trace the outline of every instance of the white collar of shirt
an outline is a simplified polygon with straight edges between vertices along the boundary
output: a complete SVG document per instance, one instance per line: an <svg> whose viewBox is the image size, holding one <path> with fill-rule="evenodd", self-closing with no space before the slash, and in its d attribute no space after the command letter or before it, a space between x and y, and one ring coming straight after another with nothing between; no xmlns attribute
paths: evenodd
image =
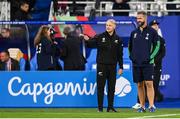
<svg viewBox="0 0 180 119"><path fill-rule="evenodd" d="M8 58L10 59L6 62L7 70L10 71L11 71L11 58Z"/></svg>

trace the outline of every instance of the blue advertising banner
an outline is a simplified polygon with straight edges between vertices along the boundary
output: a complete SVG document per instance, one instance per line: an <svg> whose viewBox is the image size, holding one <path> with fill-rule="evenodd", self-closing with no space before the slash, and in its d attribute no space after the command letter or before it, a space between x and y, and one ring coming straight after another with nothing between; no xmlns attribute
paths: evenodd
<svg viewBox="0 0 180 119"><path fill-rule="evenodd" d="M96 88L97 88L96 81L96 71L82 72L74 71L64 72L31 72L1 72L0 83L0 107L97 107L97 103ZM132 81L132 73L126 70L122 76L117 76L116 88L115 95L115 107L130 107L136 103L137 93L136 87ZM105 96L104 104L107 106L107 99ZM105 95L107 95L107 90L105 90Z"/></svg>

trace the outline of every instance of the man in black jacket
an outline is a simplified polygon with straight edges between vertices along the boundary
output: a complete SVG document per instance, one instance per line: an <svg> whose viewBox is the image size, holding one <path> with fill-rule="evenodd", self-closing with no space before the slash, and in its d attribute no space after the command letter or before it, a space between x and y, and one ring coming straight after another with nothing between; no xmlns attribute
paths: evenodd
<svg viewBox="0 0 180 119"><path fill-rule="evenodd" d="M65 37L64 44L63 42L62 49L61 58L64 62L64 70L85 70L85 65L86 61L81 52L80 45L81 47L81 41L80 37L77 36L76 33L72 32L72 28L70 26L66 26L64 29L63 34L64 32Z"/></svg>
<svg viewBox="0 0 180 119"><path fill-rule="evenodd" d="M113 8L111 9L116 10L130 10L130 8L128 2L127 4L128 0L114 0ZM113 16L129 16L129 12L113 12Z"/></svg>
<svg viewBox="0 0 180 119"><path fill-rule="evenodd" d="M16 60L10 57L9 53L6 49L4 52L3 50L0 54L0 61L1 59L0 64L0 70L5 71L6 71L20 70L19 62Z"/></svg>
<svg viewBox="0 0 180 119"><path fill-rule="evenodd" d="M123 73L123 46L122 41L116 33L115 31L116 25L116 24L115 20L111 19L108 19L106 23L106 31L101 34L97 35L93 38L90 39L87 35L84 35L84 40L85 38L88 47L92 47L97 48L97 55L96 59L97 65L97 87L98 107L98 112L102 112L103 111L103 107L104 89L107 78L108 84L108 105L107 112L113 111L111 112L118 112L114 109L113 104L114 100L114 96L116 80L116 67L118 62L119 64L119 68L118 73L121 74Z"/></svg>
<svg viewBox="0 0 180 119"><path fill-rule="evenodd" d="M13 15L12 13L12 18L10 19L17 21L26 21L31 19L31 17L29 13L29 8L30 10L29 6L30 7L28 2L26 1L21 1L20 3L20 7Z"/></svg>
<svg viewBox="0 0 180 119"><path fill-rule="evenodd" d="M163 100L163 96L160 91L159 88L159 84L162 71L162 60L164 57L166 53L165 41L164 38L159 35L158 35L160 42L160 47L159 51L154 60L155 61L154 65L155 63L154 70L154 82L153 80L155 95L155 101L161 101ZM159 23L155 20L154 20L150 22L149 25L158 32L159 28Z"/></svg>

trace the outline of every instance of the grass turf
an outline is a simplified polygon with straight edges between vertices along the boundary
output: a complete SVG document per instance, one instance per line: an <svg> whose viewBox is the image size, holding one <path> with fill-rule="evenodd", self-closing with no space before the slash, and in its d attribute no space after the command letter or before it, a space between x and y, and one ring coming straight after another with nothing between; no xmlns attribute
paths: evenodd
<svg viewBox="0 0 180 119"><path fill-rule="evenodd" d="M99 114L95 108L1 108L0 111L0 118L135 118L144 117L151 118L156 117L156 118L160 117L161 118L180 118L180 109L170 109L172 108L164 109L157 109L156 112L152 113L148 112L148 109L146 113L137 113L136 110L135 110L128 108L119 108L117 113L111 113L113 112L107 113L105 109L104 108L104 112L100 113Z"/></svg>

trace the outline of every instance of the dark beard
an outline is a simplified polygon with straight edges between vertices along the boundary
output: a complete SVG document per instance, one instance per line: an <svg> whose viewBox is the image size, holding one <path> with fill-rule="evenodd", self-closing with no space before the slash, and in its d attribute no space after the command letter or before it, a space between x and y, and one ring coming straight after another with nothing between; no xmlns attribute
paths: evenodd
<svg viewBox="0 0 180 119"><path fill-rule="evenodd" d="M138 27L142 27L145 23L146 22L138 22Z"/></svg>

